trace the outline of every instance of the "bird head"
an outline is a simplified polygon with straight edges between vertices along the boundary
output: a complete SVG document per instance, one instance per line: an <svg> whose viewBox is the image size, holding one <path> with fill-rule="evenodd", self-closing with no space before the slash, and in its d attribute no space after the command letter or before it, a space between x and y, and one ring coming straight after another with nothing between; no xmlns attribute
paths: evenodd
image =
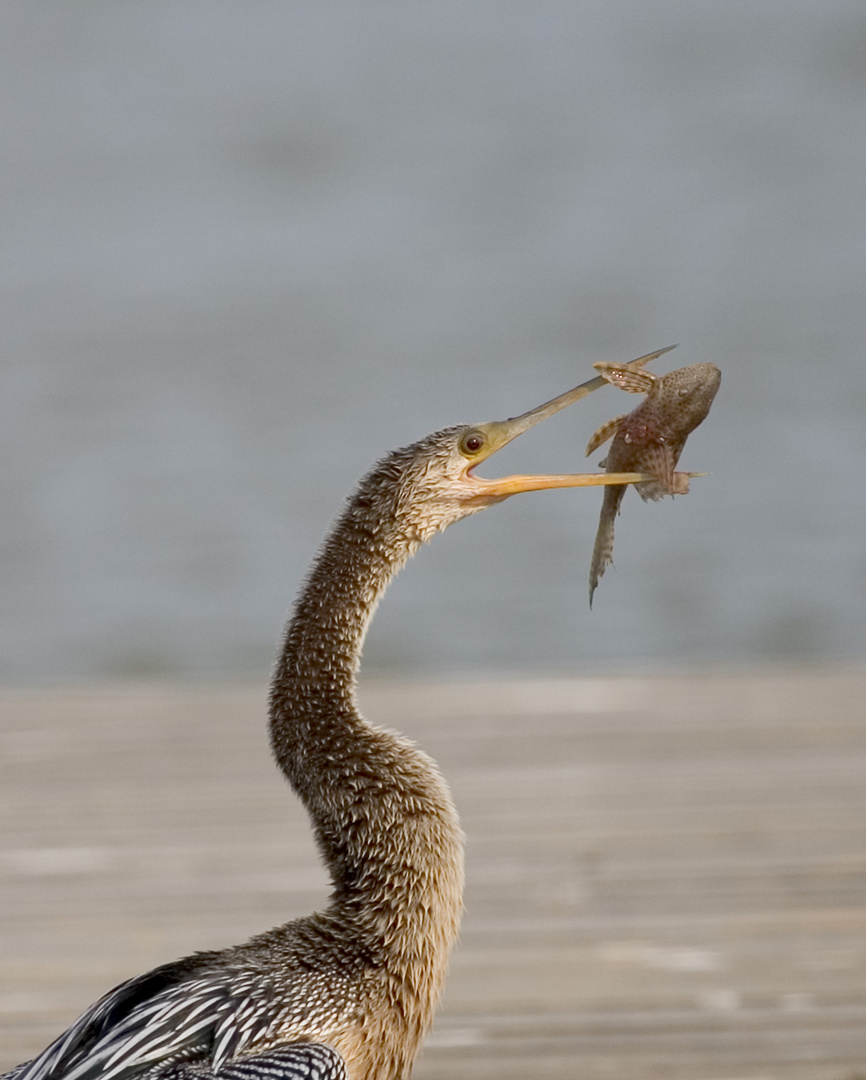
<svg viewBox="0 0 866 1080"><path fill-rule="evenodd" d="M421 543L461 518L522 492L555 488L634 483L647 479L643 473L620 473L537 475L514 475L493 479L478 476L475 470L501 449L534 425L604 385L605 381L599 377L588 381L530 411L506 420L450 427L433 433L410 445L393 451L377 464L362 482L352 501L357 515L380 521L384 518L393 521L409 543Z"/></svg>

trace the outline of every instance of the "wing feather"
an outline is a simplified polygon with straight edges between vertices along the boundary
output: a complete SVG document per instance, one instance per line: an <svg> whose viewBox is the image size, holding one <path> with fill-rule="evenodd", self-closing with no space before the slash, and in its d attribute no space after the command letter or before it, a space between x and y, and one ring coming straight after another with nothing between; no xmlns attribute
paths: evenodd
<svg viewBox="0 0 866 1080"><path fill-rule="evenodd" d="M121 984L98 1001L38 1057L15 1071L14 1080L118 1080L159 1069L160 1063L187 1063L204 1057L214 1072L241 1054L279 1019L280 1005L270 986L252 972L217 969L193 974L182 961Z"/></svg>

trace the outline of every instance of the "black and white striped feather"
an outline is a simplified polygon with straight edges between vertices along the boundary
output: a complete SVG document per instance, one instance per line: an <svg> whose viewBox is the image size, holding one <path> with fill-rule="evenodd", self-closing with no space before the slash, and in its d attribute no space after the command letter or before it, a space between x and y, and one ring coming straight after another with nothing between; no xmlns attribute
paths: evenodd
<svg viewBox="0 0 866 1080"><path fill-rule="evenodd" d="M272 1050L266 1053L239 1059L223 1065L216 1077L211 1066L199 1064L184 1064L161 1068L148 1074L147 1080L348 1080L345 1061L332 1047L316 1043L296 1043Z"/></svg>
<svg viewBox="0 0 866 1080"><path fill-rule="evenodd" d="M121 984L90 1007L70 1028L33 1060L5 1075L0 1080L120 1080L140 1076L190 1080L219 1072L220 1080L252 1080L279 1076L284 1080L338 1080L346 1074L340 1054L323 1044L295 1043L257 1055L248 1053L254 1045L278 1039L277 1029L285 1008L261 973L223 969L191 974L182 961L161 967Z"/></svg>

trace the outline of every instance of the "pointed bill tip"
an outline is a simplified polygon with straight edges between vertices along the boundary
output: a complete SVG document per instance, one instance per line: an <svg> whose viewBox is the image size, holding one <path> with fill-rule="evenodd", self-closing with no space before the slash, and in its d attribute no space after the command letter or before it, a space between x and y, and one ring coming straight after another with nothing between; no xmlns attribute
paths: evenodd
<svg viewBox="0 0 866 1080"><path fill-rule="evenodd" d="M506 434L505 441L509 441L525 431L531 426L607 385L607 380L599 375L580 384L572 389L529 411L501 423ZM624 369L638 371L648 363L678 346L674 344L644 355L621 365Z"/></svg>

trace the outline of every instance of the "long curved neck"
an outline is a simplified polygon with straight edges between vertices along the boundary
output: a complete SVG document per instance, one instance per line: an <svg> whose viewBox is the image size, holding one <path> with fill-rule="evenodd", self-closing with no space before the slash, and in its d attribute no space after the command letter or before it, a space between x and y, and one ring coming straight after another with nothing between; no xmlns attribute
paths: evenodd
<svg viewBox="0 0 866 1080"><path fill-rule="evenodd" d="M353 694L363 640L378 602L390 581L422 541L387 509L375 513L362 485L324 544L296 604L275 671L271 694L271 731L274 756L311 815L318 843L334 883L332 913L379 943L384 924L390 940L402 938L401 953L449 948L455 936L462 902L462 840L450 793L434 764L405 739L370 725L358 712Z"/></svg>
<svg viewBox="0 0 866 1080"><path fill-rule="evenodd" d="M399 544L384 521L371 523L358 511L356 494L324 543L294 607L274 674L271 689L271 731L273 752L279 765L310 810L307 795L311 779L309 753L326 756L342 745L347 735L362 737L372 729L358 714L354 690L364 639L377 605L390 582L418 545Z"/></svg>
<svg viewBox="0 0 866 1080"><path fill-rule="evenodd" d="M297 602L276 668L271 691L271 735L275 757L308 811L335 889L325 916L332 940L341 942L345 955L356 955L377 976L367 1023L380 1031L367 1050L381 1065L381 1073L371 1067L369 1075L404 1076L430 1023L445 977L449 953L456 939L462 912L463 838L449 791L433 762L403 738L369 725L357 710L353 691L364 638L377 604L392 578L423 540L395 511L392 503L369 498L363 483L323 546Z"/></svg>

